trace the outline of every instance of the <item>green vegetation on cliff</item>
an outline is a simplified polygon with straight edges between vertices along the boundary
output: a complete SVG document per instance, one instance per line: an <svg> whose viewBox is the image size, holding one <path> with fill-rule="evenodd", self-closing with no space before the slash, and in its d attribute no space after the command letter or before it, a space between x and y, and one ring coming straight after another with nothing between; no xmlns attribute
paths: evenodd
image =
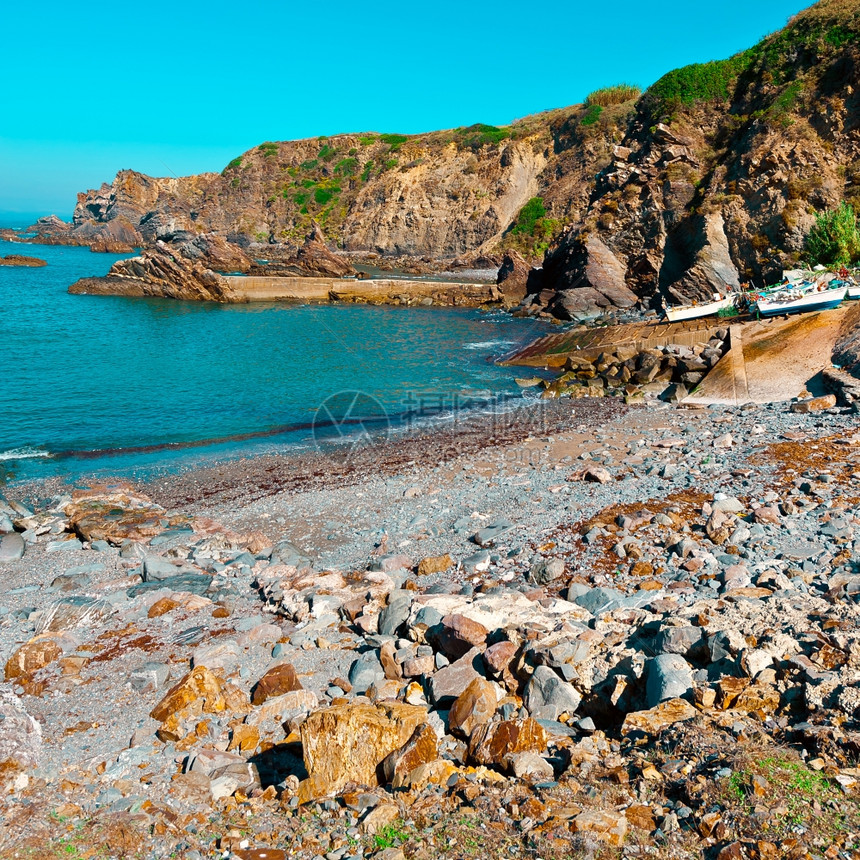
<svg viewBox="0 0 860 860"><path fill-rule="evenodd" d="M860 260L860 232L853 207L844 202L838 208L819 214L806 239L806 249L811 265L849 265Z"/></svg>
<svg viewBox="0 0 860 860"><path fill-rule="evenodd" d="M557 233L560 225L559 220L549 217L543 199L539 197L532 197L520 210L515 221L508 231L506 245L522 252L526 257L535 258L541 257L546 251L550 243Z"/></svg>

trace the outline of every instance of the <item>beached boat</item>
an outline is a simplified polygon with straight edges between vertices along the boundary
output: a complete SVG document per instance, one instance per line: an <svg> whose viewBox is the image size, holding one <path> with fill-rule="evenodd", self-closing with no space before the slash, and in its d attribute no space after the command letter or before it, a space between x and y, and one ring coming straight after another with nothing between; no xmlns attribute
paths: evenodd
<svg viewBox="0 0 860 860"><path fill-rule="evenodd" d="M760 297L756 303L758 313L764 317L803 312L819 311L835 308L844 300L848 291L848 285L821 290L787 289L769 293Z"/></svg>
<svg viewBox="0 0 860 860"><path fill-rule="evenodd" d="M724 297L715 297L714 301L706 303L673 307L666 307L665 313L667 320L671 322L694 319L714 315L720 311L733 306L736 299L736 294L730 294Z"/></svg>
<svg viewBox="0 0 860 860"><path fill-rule="evenodd" d="M860 299L860 285L852 284L848 286L847 297L850 300L856 300Z"/></svg>

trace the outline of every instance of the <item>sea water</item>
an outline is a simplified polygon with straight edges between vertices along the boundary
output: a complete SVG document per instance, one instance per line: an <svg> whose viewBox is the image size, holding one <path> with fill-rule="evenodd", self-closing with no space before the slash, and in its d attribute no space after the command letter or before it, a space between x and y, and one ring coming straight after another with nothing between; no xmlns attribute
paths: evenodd
<svg viewBox="0 0 860 860"><path fill-rule="evenodd" d="M443 420L461 410L487 407L522 395L514 380L523 371L495 365L493 360L547 331L546 324L473 309L377 307L359 305L221 304L146 298L69 295L66 289L79 277L105 274L118 256L93 253L86 248L0 242L0 255L26 254L47 260L46 268L0 267L0 479L12 480L54 475L110 474L140 476L148 470L183 467L208 460L314 445L314 422L382 414L393 427L410 419Z"/></svg>

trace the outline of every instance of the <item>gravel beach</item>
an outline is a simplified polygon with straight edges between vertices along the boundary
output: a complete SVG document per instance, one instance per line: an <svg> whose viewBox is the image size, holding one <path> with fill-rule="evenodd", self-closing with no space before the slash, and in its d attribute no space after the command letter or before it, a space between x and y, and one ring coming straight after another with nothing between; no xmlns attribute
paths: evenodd
<svg viewBox="0 0 860 860"><path fill-rule="evenodd" d="M155 479L146 484L23 484L6 488L0 507L0 652L7 681L1 688L2 856L409 858L494 856L853 857L860 846L860 640L856 533L860 520L860 426L847 408L797 414L786 404L749 408L684 409L655 401L629 408L616 399L556 400L500 416L473 416L452 425L355 449L250 459Z"/></svg>

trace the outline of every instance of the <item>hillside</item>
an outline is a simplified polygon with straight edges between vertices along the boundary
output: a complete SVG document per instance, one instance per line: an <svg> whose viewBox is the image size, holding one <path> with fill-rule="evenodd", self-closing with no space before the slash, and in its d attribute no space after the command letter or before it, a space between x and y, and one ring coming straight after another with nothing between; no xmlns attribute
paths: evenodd
<svg viewBox="0 0 860 860"><path fill-rule="evenodd" d="M484 125L412 136L371 133L342 135L296 141L263 143L232 160L221 173L179 178L154 178L129 170L121 171L111 183L79 195L71 230L48 229L57 241L89 242L101 235L132 244L148 243L179 230L244 237L250 241L299 245L316 219L332 246L348 251L447 259L466 254L512 246L537 259L568 217L580 218L588 204L589 190L582 177L592 176L611 161L612 136L624 129L625 109L615 109L616 120L597 127L580 124L588 108L576 106L523 119L503 128ZM518 226L518 217L525 206L524 223Z"/></svg>
<svg viewBox="0 0 860 860"><path fill-rule="evenodd" d="M860 66L860 4L854 0L823 0L790 21L787 27L734 58L676 69L651 86L637 104L613 163L601 172L585 216L567 231L546 258L542 286L555 292L550 305L561 315L580 304L576 290L591 286L625 286L653 304L664 296L670 301L698 298L740 281L768 282L803 258L805 238L817 215L843 201L860 204L860 159L858 70ZM606 267L606 254L614 256L615 266Z"/></svg>

